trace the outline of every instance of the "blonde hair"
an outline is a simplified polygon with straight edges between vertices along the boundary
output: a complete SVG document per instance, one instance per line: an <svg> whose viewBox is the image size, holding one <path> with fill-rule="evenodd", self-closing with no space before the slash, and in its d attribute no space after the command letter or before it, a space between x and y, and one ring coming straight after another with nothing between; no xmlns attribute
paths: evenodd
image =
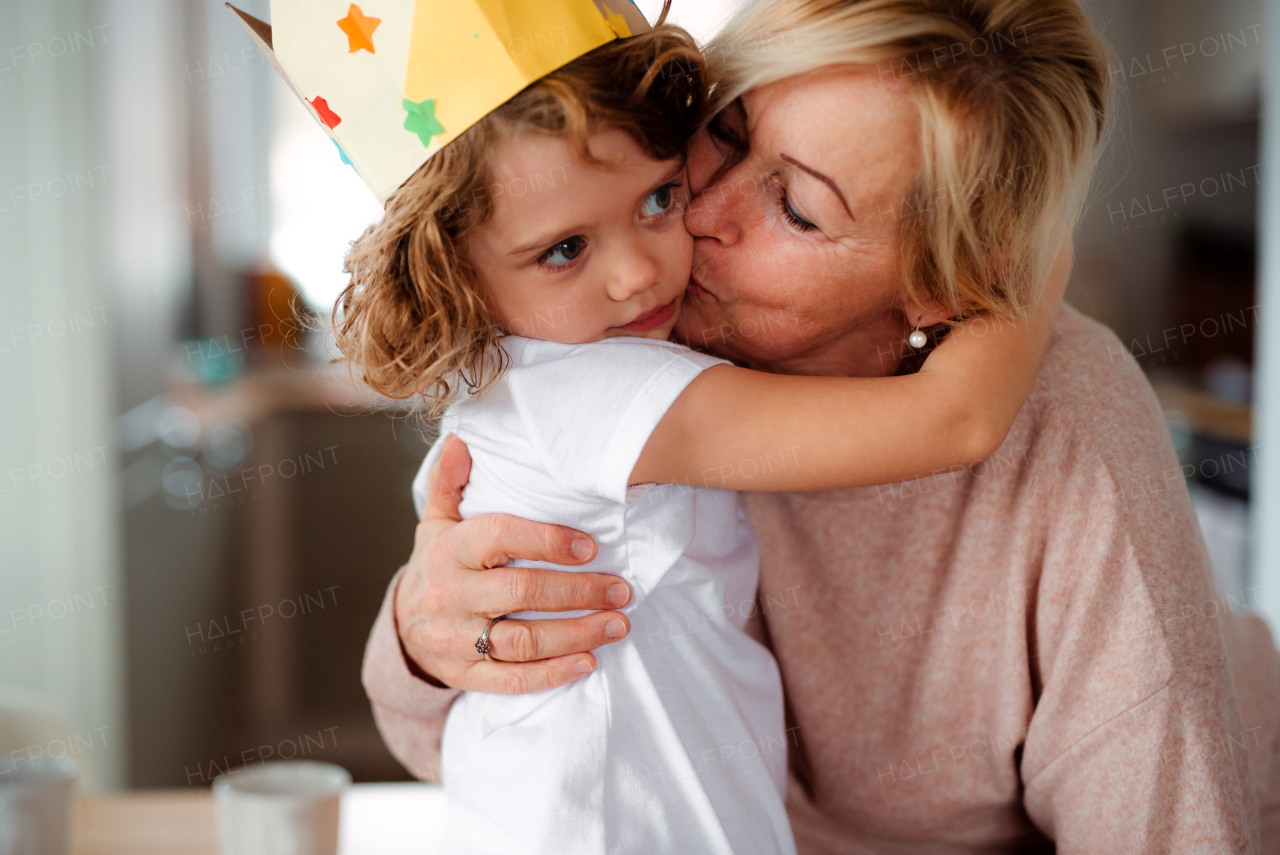
<svg viewBox="0 0 1280 855"><path fill-rule="evenodd" d="M957 315L980 311L1023 317L1039 298L1058 249L1070 237L1080 217L1103 138L1110 97L1106 47L1074 0L754 0L706 47L713 78L712 109L717 112L749 90L789 78L838 67L874 69L886 83L906 79L920 118L922 164L912 195L899 209L903 293L908 303L937 302Z"/></svg>
<svg viewBox="0 0 1280 855"><path fill-rule="evenodd" d="M660 23L650 32L605 44L528 87L431 157L387 202L383 218L365 231L346 254L344 270L352 277L334 307L334 330L337 347L361 371L364 382L376 392L394 399L419 399L433 415L457 397L461 386L477 395L498 380L505 368L499 330L480 290L465 248L466 234L487 219L493 207L487 182L490 152L497 139L529 132L568 137L586 162L597 162L587 149L588 136L603 127L625 130L650 157L662 161L681 157L706 112L707 76L703 56L686 31Z"/></svg>

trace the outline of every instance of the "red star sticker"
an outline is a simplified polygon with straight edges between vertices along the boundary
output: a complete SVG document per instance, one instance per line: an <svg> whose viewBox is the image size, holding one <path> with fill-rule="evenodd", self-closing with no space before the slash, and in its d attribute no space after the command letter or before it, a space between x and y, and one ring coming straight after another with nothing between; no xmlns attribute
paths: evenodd
<svg viewBox="0 0 1280 855"><path fill-rule="evenodd" d="M318 114L322 123L326 126L331 129L335 127L342 121L341 117L330 109L325 98L318 96L308 101Z"/></svg>
<svg viewBox="0 0 1280 855"><path fill-rule="evenodd" d="M350 54L362 49L374 54L373 33L380 24L382 19L365 16L357 5L351 4L349 8L348 16L336 22L348 37Z"/></svg>

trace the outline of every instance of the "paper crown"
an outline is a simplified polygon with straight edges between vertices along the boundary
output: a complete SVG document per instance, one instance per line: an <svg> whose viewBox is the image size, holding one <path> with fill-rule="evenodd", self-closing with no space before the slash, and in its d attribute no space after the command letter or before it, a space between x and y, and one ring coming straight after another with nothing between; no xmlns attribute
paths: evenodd
<svg viewBox="0 0 1280 855"><path fill-rule="evenodd" d="M227 3L292 90L303 101L381 203L437 151L530 84L603 44L651 29L631 0L361 0L272 0L270 26Z"/></svg>

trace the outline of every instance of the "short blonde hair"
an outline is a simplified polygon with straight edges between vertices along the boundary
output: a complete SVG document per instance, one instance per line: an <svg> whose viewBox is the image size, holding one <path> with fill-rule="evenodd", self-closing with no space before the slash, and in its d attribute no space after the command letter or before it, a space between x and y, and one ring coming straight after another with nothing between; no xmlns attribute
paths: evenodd
<svg viewBox="0 0 1280 855"><path fill-rule="evenodd" d="M893 215L900 217L902 279L907 303L937 302L958 316L981 310L1005 316L1023 316L1038 300L1059 247L1070 237L1081 215L1104 132L1110 98L1107 49L1074 0L752 0L706 48L714 83L712 110L720 110L747 91L788 78L838 67L874 69L886 83L905 80L921 117L921 168L913 193Z"/></svg>

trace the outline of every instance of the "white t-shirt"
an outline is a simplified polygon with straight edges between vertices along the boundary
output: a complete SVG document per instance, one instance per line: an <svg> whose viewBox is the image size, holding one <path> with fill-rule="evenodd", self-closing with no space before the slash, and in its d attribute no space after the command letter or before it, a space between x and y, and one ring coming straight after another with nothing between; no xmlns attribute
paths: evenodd
<svg viewBox="0 0 1280 855"><path fill-rule="evenodd" d="M771 855L795 851L783 803L787 741L779 672L771 654L742 631L755 606L759 554L747 519L733 491L666 485L628 486L629 475L660 418L694 377L722 361L664 341L621 337L576 346L507 336L510 369L491 392L457 402L442 419L441 437L454 432L469 445L473 466L461 507L463 518L499 512L585 531L597 541L598 555L589 565L559 569L617 574L632 585L629 637L597 650L597 670L564 688L521 696L464 693L451 709L442 738L443 777L450 807L446 853L644 853ZM427 473L439 455L436 444L414 482L414 497L420 512L427 499ZM583 612L514 615L515 618L566 617Z"/></svg>

